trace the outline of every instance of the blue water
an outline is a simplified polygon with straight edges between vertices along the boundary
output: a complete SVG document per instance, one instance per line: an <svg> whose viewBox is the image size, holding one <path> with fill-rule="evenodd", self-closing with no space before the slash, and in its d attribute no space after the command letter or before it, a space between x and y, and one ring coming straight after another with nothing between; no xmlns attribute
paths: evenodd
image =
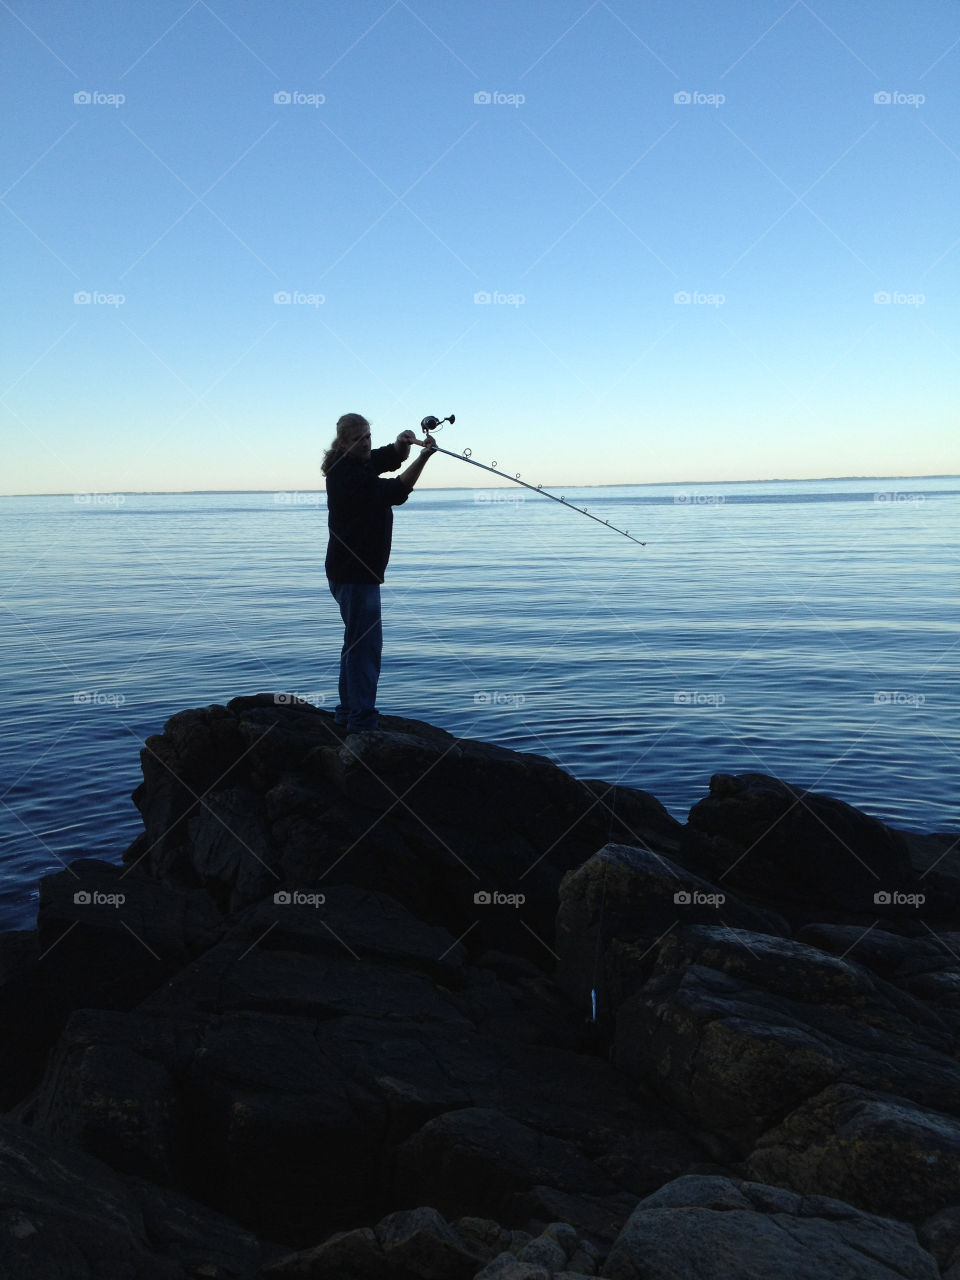
<svg viewBox="0 0 960 1280"><path fill-rule="evenodd" d="M960 543L960 478L570 488L563 495L647 541L644 547L522 488L416 492L396 516L394 551L384 592L385 648L380 710L425 719L456 733L546 755L577 776L609 779L650 790L681 820L717 772L759 771L832 793L897 826L928 830L957 830L958 682L957 547ZM326 538L323 493L312 492L16 497L0 499L0 698L0 929L32 925L38 877L81 855L117 859L141 825L129 797L139 780L139 746L175 712L263 690L296 693L333 708L342 627L322 572Z"/></svg>

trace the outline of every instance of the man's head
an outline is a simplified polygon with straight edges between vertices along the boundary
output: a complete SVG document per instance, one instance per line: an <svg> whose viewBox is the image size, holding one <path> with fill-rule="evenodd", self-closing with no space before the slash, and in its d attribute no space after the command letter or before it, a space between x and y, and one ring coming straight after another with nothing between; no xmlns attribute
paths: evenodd
<svg viewBox="0 0 960 1280"><path fill-rule="evenodd" d="M344 453L361 461L369 460L372 450L370 424L361 414L349 413L342 416L337 422L337 444Z"/></svg>

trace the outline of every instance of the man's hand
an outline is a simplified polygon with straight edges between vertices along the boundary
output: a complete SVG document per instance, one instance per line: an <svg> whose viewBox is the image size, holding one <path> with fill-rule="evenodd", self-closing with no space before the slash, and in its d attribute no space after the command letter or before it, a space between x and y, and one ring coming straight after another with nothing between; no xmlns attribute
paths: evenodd
<svg viewBox="0 0 960 1280"><path fill-rule="evenodd" d="M405 430L399 434L396 439L396 443L399 448L404 449L408 452L410 446L419 442L415 434L412 430Z"/></svg>
<svg viewBox="0 0 960 1280"><path fill-rule="evenodd" d="M416 441L425 451L428 455L438 449L436 442L430 432L425 431L423 441Z"/></svg>

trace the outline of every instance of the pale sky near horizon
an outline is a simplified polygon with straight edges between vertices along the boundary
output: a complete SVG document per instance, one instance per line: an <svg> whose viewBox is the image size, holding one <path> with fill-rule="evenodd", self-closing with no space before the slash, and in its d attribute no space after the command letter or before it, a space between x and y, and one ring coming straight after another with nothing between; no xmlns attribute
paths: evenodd
<svg viewBox="0 0 960 1280"><path fill-rule="evenodd" d="M546 485L960 473L957 444L960 252L960 5L925 1L909 6L750 0L729 6L584 0L551 4L368 0L345 4L156 0L149 5L0 0L6 120L0 182L7 282L0 373L3 452L0 493L320 488L319 462L341 412L364 412L379 445L428 414L458 416L439 442ZM478 485L482 474L444 457L432 459L424 486Z"/></svg>

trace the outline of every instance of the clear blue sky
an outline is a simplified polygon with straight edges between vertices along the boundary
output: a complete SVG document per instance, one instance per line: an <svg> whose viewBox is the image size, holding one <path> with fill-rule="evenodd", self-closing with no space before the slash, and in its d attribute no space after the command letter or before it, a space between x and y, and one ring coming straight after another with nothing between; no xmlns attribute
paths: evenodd
<svg viewBox="0 0 960 1280"><path fill-rule="evenodd" d="M5 324L0 365L3 493L320 487L319 460L341 412L364 412L381 443L429 413L458 416L439 441L544 484L947 473L960 471L957 430L960 272L960 7L955 3L674 3L359 0L353 3L0 0L6 128L2 145ZM433 486L477 485L479 472L437 457L424 480Z"/></svg>

